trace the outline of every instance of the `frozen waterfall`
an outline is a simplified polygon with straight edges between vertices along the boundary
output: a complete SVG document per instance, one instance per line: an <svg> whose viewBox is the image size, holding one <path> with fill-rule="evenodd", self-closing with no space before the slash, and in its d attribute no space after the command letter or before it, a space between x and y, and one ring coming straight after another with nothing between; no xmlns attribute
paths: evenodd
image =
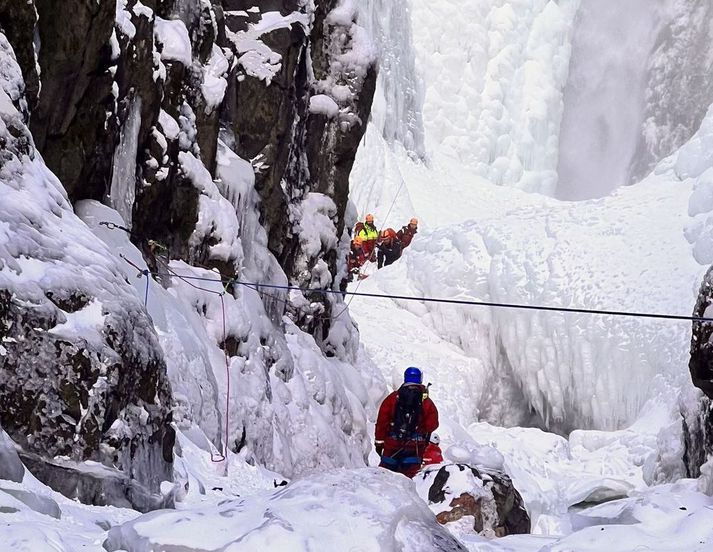
<svg viewBox="0 0 713 552"><path fill-rule="evenodd" d="M400 143L408 151L420 158L425 155L423 121L422 117L423 97L423 84L417 73L411 26L411 16L408 2L394 2L390 0L366 0L360 4L360 21L376 42L379 54L379 74L371 124L376 126L389 144Z"/></svg>
<svg viewBox="0 0 713 552"><path fill-rule="evenodd" d="M577 200L604 196L619 187L637 182L647 175L657 162L674 151L692 136L699 126L713 95L708 76L713 65L710 22L713 15L713 6L706 0L583 0L575 22L569 79L564 92L564 111L560 136L557 198Z"/></svg>

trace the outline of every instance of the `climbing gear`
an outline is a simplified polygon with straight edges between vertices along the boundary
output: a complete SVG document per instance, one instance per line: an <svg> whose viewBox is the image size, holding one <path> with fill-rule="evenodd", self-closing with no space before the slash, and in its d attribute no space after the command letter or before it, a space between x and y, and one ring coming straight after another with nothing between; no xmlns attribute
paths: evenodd
<svg viewBox="0 0 713 552"><path fill-rule="evenodd" d="M391 428L390 437L402 442L424 440L417 432L422 413L423 394L421 386L413 385L403 385L399 390Z"/></svg>
<svg viewBox="0 0 713 552"><path fill-rule="evenodd" d="M437 434L433 433L430 438L430 443L432 443L436 445L439 445L440 443L440 439L438 435Z"/></svg>
<svg viewBox="0 0 713 552"><path fill-rule="evenodd" d="M422 372L419 368L415 367L410 367L405 370L404 375L404 383L411 383L422 384L422 378L423 380Z"/></svg>

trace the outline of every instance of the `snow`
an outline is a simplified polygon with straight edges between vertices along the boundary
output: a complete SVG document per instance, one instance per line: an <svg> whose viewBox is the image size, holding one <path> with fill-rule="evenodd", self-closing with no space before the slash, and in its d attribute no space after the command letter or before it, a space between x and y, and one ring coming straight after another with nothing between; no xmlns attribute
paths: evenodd
<svg viewBox="0 0 713 552"><path fill-rule="evenodd" d="M176 120L162 109L161 109L159 113L159 124L165 137L170 140L176 140L179 136L180 132L180 128Z"/></svg>
<svg viewBox="0 0 713 552"><path fill-rule="evenodd" d="M469 551L705 550L712 545L711 499L697 491L710 489L710 462L699 481L684 479L680 410L691 397L686 365L690 323L508 310L357 297L349 304L365 345L360 348L348 315L336 320L328 339L337 356L327 359L316 342L284 317L285 292L259 293L245 281L285 285L288 280L268 248L252 166L220 142L215 180L192 149L196 117L186 105L177 121L161 110L158 123L167 139L181 139L180 169L199 191L199 219L190 245L208 244L203 261L233 265L241 280L225 287L217 271L159 256L158 273L147 279L119 255L146 271L147 265L125 232L99 224L130 225L140 104L131 103L116 157L111 208L90 200L70 206L63 188L36 154L22 154L7 128L22 129L20 73L6 43L0 38L0 132L11 154L0 170L0 286L22 301L44 301L47 291L86 291L92 300L75 312L61 312L53 333L101 347L103 323L110 317L152 321L172 384L177 438L174 485L165 481L161 490L177 499L177 510L141 515L125 509L84 507L45 488L26 472L22 483L0 481L0 542L19 550L105 550L148 550L173 548L243 550L271 549L460 550L404 477L367 467L375 407L409 364L422 366L441 415L440 435L446 460L506 470L523 496L536 534L490 541L451 529ZM379 226L399 226L415 215L422 221L419 234L398 263L363 280L358 291L456 299L690 314L705 265L713 261L713 112L709 112L697 133L641 182L600 199L574 203L554 200L567 125L595 119L602 104L584 101L585 112L568 121L568 84L586 60L607 65L612 59L578 53L577 2L442 0L407 4L342 0L328 18L345 41L327 80L314 84L313 111L335 117L352 99L348 77L363 78L378 49L382 64L375 110L353 173L351 198L359 215L374 211ZM320 252L337 246L334 202L322 194L310 193L291 206L302 248L319 261L301 267L313 288L332 283ZM272 30L310 24L305 14L271 12L245 33L233 35L244 71L269 83L282 62L261 38ZM192 64L190 43L184 23L156 18L157 37L164 45L163 58ZM209 109L223 98L229 60L214 48L201 88ZM690 137L691 127L669 132L653 114L647 124L656 150L671 135ZM651 40L662 0L639 27L641 43ZM133 32L125 2L117 2L117 27L128 37ZM217 463L226 439L241 450ZM286 488L272 488L285 476L295 480ZM133 11L150 17L149 10L138 4ZM616 135L632 137L630 123ZM155 343L136 343L143 354ZM119 422L112 429L118 436L127 428Z"/></svg>
<svg viewBox="0 0 713 552"><path fill-rule="evenodd" d="M280 12L266 12L261 14L261 18L258 23L250 24L248 31L240 31L236 33L226 30L226 34L236 47L239 56L238 61L247 75L251 76L270 84L272 80L282 68L281 57L262 41L261 37L279 29L291 29L294 24L301 24L306 30L309 25L309 14L296 11L283 16ZM255 12L260 9L256 7Z"/></svg>
<svg viewBox="0 0 713 552"><path fill-rule="evenodd" d="M192 54L191 43L188 31L183 21L178 19L168 20L156 16L154 26L154 33L157 41L164 46L161 55L161 61L178 61L188 68L192 63Z"/></svg>
<svg viewBox="0 0 713 552"><path fill-rule="evenodd" d="M118 0L116 3L116 15L115 19L116 25L120 32L130 39L134 38L136 34L136 27L131 21L131 15L127 8L128 0Z"/></svg>
<svg viewBox="0 0 713 552"><path fill-rule="evenodd" d="M296 552L318 550L345 550L358 542L359 551L390 552L398 550L456 552L464 549L445 529L438 525L424 502L419 498L410 482L402 476L372 468L360 470L341 470L328 472L298 481L271 495L259 495L243 500L230 500L190 512L157 512L145 515L110 531L106 546L107 550L116 551L124 549L137 552L180 547L186 550L229 550L233 551L264 550L288 550Z"/></svg>
<svg viewBox="0 0 713 552"><path fill-rule="evenodd" d="M311 96L310 101L310 108L309 106L310 113L323 115L329 118L335 118L339 113L339 106L333 99L326 95L322 94Z"/></svg>
<svg viewBox="0 0 713 552"><path fill-rule="evenodd" d="M227 82L225 77L229 70L229 62L221 48L214 44L209 62L205 67L204 78L201 88L202 93L206 101L206 106L207 110L211 111L219 107L223 100L227 86Z"/></svg>

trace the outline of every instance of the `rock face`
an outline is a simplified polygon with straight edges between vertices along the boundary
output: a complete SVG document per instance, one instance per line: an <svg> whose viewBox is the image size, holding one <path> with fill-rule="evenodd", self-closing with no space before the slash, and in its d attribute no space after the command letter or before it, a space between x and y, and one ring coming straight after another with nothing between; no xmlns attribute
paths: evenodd
<svg viewBox="0 0 713 552"><path fill-rule="evenodd" d="M295 0L268 2L227 0L213 2L160 0L142 2L120 0L115 11L112 2L90 3L72 0L61 8L74 14L69 28L56 13L57 3L41 0L27 5L24 26L10 37L17 51L27 51L27 36L32 37L34 8L38 15L37 31L41 44L38 61L43 89L31 114L31 128L38 148L52 171L60 178L73 202L84 199L106 200L122 214L135 242L144 247L152 240L166 247L171 257L218 267L227 278L237 274L239 258L216 258L208 252L212 237L193 235L200 213L201 184L189 167L193 156L215 177L218 137L255 168L263 224L268 233L268 245L292 283L308 287L338 286L338 243L343 233L350 170L368 119L376 81L374 54L353 13L336 0L321 2L315 8ZM300 326L321 338L328 334L332 303L319 295L288 310ZM332 227L333 237L312 236L299 219L309 215L303 204L313 192L329 199L322 208ZM33 59L22 65L26 81L37 78ZM336 110L315 109L314 96L325 98ZM11 7L6 19L11 20L19 8Z"/></svg>
<svg viewBox="0 0 713 552"><path fill-rule="evenodd" d="M93 235L75 216L61 186L41 160L26 124L24 87L21 72L9 42L0 33L0 62L4 78L0 83L0 193L4 199L0 204L0 323L0 424L20 447L20 455L39 478L68 495L99 504L110 502L145 509L166 505L159 492L160 481L172 479L173 430L171 426L170 391L165 366L152 323L124 280L108 249L98 245ZM111 475L100 479L98 472Z"/></svg>
<svg viewBox="0 0 713 552"><path fill-rule="evenodd" d="M241 277L312 287L338 287L349 173L368 119L376 78L373 52L350 4L337 0L315 3L298 0L158 0L102 2L0 1L0 223L0 268L0 423L20 447L24 464L47 484L87 502L129 505L142 510L167 505L159 493L159 482L172 479L172 402L180 402L181 417L193 423L186 397L172 398L164 350L145 306L127 280L124 264L74 216L94 199L114 208L124 221L112 228L129 236L152 272L197 269L225 278L225 304L235 310L223 332L215 331L222 295L197 296L193 305L228 359L242 365L240 376L251 381L236 419L226 428L220 427L218 407L210 411L211 440L220 447L223 435L233 451L248 446L259 460L276 467L272 441L263 437L274 430L273 387L289 383L293 370L285 336L284 313L313 335L321 349L337 355L347 347L329 345L331 315L342 299L300 293L262 298L267 316L257 324L248 313L260 310L231 280ZM211 372L213 385L204 395L217 403L218 384ZM205 354L200 360L210 373L216 363ZM357 441L349 421L345 419L343 432ZM248 166L249 178L236 175L241 163ZM189 282L182 294L195 293Z"/></svg>
<svg viewBox="0 0 713 552"><path fill-rule="evenodd" d="M530 532L530 520L521 496L514 486L509 476L499 471L474 467L463 464L450 464L425 468L416 478L418 490L434 512L439 523L457 528L460 533L475 533L489 537L500 537L513 534L526 534Z"/></svg>
<svg viewBox="0 0 713 552"><path fill-rule="evenodd" d="M689 368L693 384L702 391L705 396L701 397L696 408L691 410L685 404L681 407L684 421L684 439L685 449L684 462L689 477L698 477L701 473L700 469L713 451L713 406L710 401L713 397L713 322L697 321L693 323ZM711 318L711 312L709 307L713 302L713 267L706 274L703 280L693 315L698 317Z"/></svg>

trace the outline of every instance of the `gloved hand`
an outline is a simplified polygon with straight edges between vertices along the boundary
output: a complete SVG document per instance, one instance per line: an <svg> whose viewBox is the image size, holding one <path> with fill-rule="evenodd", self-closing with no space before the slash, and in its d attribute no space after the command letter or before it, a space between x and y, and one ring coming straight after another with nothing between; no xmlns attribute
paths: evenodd
<svg viewBox="0 0 713 552"><path fill-rule="evenodd" d="M384 455L383 454L384 443L382 442L375 442L375 449L376 453L380 456Z"/></svg>

